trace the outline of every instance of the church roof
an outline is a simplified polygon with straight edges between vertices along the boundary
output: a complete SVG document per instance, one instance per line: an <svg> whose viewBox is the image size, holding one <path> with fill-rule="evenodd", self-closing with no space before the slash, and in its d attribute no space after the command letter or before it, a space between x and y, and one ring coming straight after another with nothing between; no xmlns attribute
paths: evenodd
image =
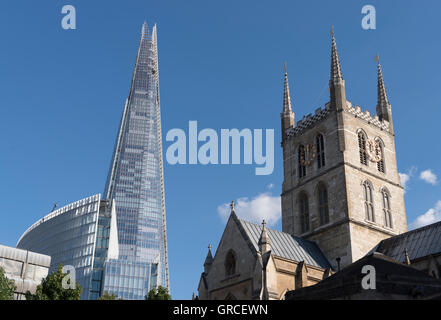
<svg viewBox="0 0 441 320"><path fill-rule="evenodd" d="M308 265L324 268L324 269L331 268L330 264L315 242L310 241L299 238L286 233L271 229L266 228L270 240L272 255L299 262L304 261ZM262 230L262 226L243 220L236 218L239 225L250 241L256 252L260 249L258 243Z"/></svg>
<svg viewBox="0 0 441 320"><path fill-rule="evenodd" d="M403 262L405 261L405 251L407 250L410 260L416 260L423 257L431 255L440 254L441 252L441 221L418 229L416 229L381 241L373 251L382 253L398 261Z"/></svg>
<svg viewBox="0 0 441 320"><path fill-rule="evenodd" d="M361 286L362 280L368 272L362 271L366 265L373 266L376 272L376 289L373 293L379 297L381 293L384 294L390 294L389 299L397 299L397 295L408 295L417 294L417 292L411 292L417 288L420 294L427 298L435 294L441 293L441 281L421 271L417 270L410 266L401 263L380 253L374 252L353 263L327 278L314 285L290 291L286 295L285 300L310 300L333 299L341 299L364 291ZM363 299L361 296L355 299Z"/></svg>

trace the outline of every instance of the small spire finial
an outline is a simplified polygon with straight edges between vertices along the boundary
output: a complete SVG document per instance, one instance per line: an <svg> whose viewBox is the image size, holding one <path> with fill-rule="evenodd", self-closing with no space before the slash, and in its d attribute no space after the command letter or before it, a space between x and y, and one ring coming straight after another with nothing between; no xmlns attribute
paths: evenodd
<svg viewBox="0 0 441 320"><path fill-rule="evenodd" d="M377 54L374 59L375 62L377 62L377 64L380 64L380 58L379 54Z"/></svg>
<svg viewBox="0 0 441 320"><path fill-rule="evenodd" d="M232 201L230 206L232 211L234 211L234 207L235 205L234 200Z"/></svg>
<svg viewBox="0 0 441 320"><path fill-rule="evenodd" d="M213 262L213 259L211 249L211 245L210 243L208 247L208 251L204 264L204 272L207 273L208 273Z"/></svg>
<svg viewBox="0 0 441 320"><path fill-rule="evenodd" d="M270 250L271 250L270 243L270 241L266 227L266 222L263 218L262 225L263 226L262 228L258 244L259 244L259 247L260 251L262 254Z"/></svg>
<svg viewBox="0 0 441 320"><path fill-rule="evenodd" d="M285 60L283 69L285 74L287 73L287 63Z"/></svg>
<svg viewBox="0 0 441 320"><path fill-rule="evenodd" d="M332 24L330 33L331 37L334 37L334 28Z"/></svg>

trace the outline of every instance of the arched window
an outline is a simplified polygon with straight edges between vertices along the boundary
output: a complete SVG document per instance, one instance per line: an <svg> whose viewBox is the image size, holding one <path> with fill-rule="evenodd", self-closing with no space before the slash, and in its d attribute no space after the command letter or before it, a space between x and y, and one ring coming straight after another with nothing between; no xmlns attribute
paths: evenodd
<svg viewBox="0 0 441 320"><path fill-rule="evenodd" d="M390 202L390 196L388 192L388 191L383 189L382 192L383 204L383 208L385 225L386 227L393 228L392 217Z"/></svg>
<svg viewBox="0 0 441 320"><path fill-rule="evenodd" d="M305 157L305 149L304 145L300 145L298 151L298 156L299 178L301 178L305 176L306 174L306 167L304 163Z"/></svg>
<svg viewBox="0 0 441 320"><path fill-rule="evenodd" d="M366 165L367 165L366 143L366 137L365 135L361 130L358 134L359 153L360 159L360 163Z"/></svg>
<svg viewBox="0 0 441 320"><path fill-rule="evenodd" d="M370 183L366 181L366 182L363 183L365 208L366 218L366 219L370 221L375 222L374 207L373 202L372 187Z"/></svg>
<svg viewBox="0 0 441 320"><path fill-rule="evenodd" d="M377 140L378 145L379 144L381 151L380 149L381 155L381 159L378 163L377 161L377 168L379 172L385 173L384 160L384 148L382 142ZM376 150L376 154L378 157L379 152L380 151Z"/></svg>
<svg viewBox="0 0 441 320"><path fill-rule="evenodd" d="M325 224L329 222L329 214L328 199L328 195L327 190L325 186L321 184L318 189L318 195L320 223L321 225Z"/></svg>
<svg viewBox="0 0 441 320"><path fill-rule="evenodd" d="M316 137L316 144L317 156L317 160L318 168L321 168L325 166L325 158L324 143L324 139L322 134L318 134Z"/></svg>
<svg viewBox="0 0 441 320"><path fill-rule="evenodd" d="M236 272L236 256L233 250L230 250L227 255L225 261L225 272L226 276L230 276L235 274Z"/></svg>
<svg viewBox="0 0 441 320"><path fill-rule="evenodd" d="M305 233L305 232L309 231L309 211L308 198L306 194L302 193L300 197L299 205L300 219L301 229L301 233Z"/></svg>

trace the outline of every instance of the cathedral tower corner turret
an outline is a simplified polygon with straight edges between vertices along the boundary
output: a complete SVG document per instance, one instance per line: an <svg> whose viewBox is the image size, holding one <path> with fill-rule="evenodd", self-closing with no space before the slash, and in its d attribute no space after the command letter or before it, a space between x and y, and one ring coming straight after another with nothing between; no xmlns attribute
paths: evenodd
<svg viewBox="0 0 441 320"><path fill-rule="evenodd" d="M383 77L382 70L378 55L375 59L378 63L377 64L377 82L378 100L376 108L377 115L380 121L384 121L384 120L389 122L389 132L394 134L393 124L392 117L391 105L389 102Z"/></svg>
<svg viewBox="0 0 441 320"><path fill-rule="evenodd" d="M289 87L288 76L286 67L286 63L285 62L284 69L284 82L283 105L283 109L281 115L281 121L282 139L282 143L287 138L286 133L286 131L290 128L296 127L295 126L295 115L292 109L290 94Z"/></svg>

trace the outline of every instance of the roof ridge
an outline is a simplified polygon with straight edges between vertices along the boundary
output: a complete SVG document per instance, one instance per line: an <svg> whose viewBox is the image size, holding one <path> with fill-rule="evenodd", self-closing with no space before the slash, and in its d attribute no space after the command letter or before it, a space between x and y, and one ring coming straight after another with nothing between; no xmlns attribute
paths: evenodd
<svg viewBox="0 0 441 320"><path fill-rule="evenodd" d="M402 237L404 237L411 234L422 231L428 229L429 229L435 226L436 225L441 225L441 221L439 221L434 223L426 225L422 227L408 231L387 239L382 240L382 241L386 241L390 239L396 239Z"/></svg>
<svg viewBox="0 0 441 320"><path fill-rule="evenodd" d="M267 231L272 231L288 235L296 240L299 240L303 242L309 243L316 244L314 241L308 240L291 234L287 232L282 231L275 229L270 228L266 227ZM262 228L262 226L256 223L249 221L243 219L237 218L238 221L243 222L257 226L260 228Z"/></svg>

